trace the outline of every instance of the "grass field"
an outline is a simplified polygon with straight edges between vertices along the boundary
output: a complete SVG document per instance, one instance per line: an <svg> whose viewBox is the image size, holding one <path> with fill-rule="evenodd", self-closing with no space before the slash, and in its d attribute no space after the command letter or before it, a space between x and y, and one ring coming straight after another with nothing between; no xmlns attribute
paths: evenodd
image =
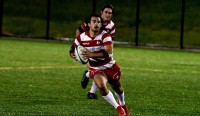
<svg viewBox="0 0 200 116"><path fill-rule="evenodd" d="M89 100L86 98L86 94L89 89L88 86L85 90L81 88L80 83L83 71L86 69L85 66L73 61L68 55L70 44L65 43L41 41L13 40L0 38L0 116L7 116L50 115L59 116L57 115L68 116L117 116L116 110L102 98L100 97L98 91L99 100ZM200 65L200 53L180 51L156 50L119 47L115 46L114 57L118 62L122 69L122 78L123 86L125 90L126 102L130 110L131 116L199 116L200 114ZM92 81L90 80L90 86Z"/></svg>

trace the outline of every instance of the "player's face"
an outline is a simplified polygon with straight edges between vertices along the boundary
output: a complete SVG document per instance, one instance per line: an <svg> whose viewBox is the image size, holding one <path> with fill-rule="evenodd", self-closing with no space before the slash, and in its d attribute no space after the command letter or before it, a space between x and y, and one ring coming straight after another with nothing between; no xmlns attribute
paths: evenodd
<svg viewBox="0 0 200 116"><path fill-rule="evenodd" d="M91 22L90 20L89 26L92 31L96 32L100 31L101 25L101 19L98 17L91 17Z"/></svg>
<svg viewBox="0 0 200 116"><path fill-rule="evenodd" d="M105 22L106 21L111 20L112 14L112 9L108 8L106 8L101 12L101 16Z"/></svg>

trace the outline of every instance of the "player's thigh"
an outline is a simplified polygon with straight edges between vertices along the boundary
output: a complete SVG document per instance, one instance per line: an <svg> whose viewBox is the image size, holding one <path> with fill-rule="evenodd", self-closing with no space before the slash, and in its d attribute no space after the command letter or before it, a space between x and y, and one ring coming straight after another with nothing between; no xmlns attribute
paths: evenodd
<svg viewBox="0 0 200 116"><path fill-rule="evenodd" d="M93 78L93 79L95 83L98 87L106 86L107 80L107 79L104 75L100 74L95 74Z"/></svg>

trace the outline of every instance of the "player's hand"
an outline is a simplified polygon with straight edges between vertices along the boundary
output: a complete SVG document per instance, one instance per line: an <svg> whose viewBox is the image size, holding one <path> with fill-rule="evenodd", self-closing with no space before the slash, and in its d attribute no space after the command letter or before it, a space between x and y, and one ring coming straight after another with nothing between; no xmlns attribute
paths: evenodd
<svg viewBox="0 0 200 116"><path fill-rule="evenodd" d="M76 60L75 54L74 53L70 53L70 57Z"/></svg>
<svg viewBox="0 0 200 116"><path fill-rule="evenodd" d="M85 58L88 58L93 57L93 53L86 49L87 50L83 51L82 56L83 54Z"/></svg>

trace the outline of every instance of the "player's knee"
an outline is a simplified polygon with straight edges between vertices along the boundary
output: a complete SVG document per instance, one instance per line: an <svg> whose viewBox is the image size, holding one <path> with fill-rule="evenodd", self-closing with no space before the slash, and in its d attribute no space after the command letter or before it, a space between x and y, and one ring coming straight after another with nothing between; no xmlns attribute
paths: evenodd
<svg viewBox="0 0 200 116"><path fill-rule="evenodd" d="M105 84L102 84L98 85L98 87L100 91L104 91L108 89L107 88Z"/></svg>
<svg viewBox="0 0 200 116"><path fill-rule="evenodd" d="M115 87L113 88L117 94L122 94L124 90L123 89L122 87Z"/></svg>

